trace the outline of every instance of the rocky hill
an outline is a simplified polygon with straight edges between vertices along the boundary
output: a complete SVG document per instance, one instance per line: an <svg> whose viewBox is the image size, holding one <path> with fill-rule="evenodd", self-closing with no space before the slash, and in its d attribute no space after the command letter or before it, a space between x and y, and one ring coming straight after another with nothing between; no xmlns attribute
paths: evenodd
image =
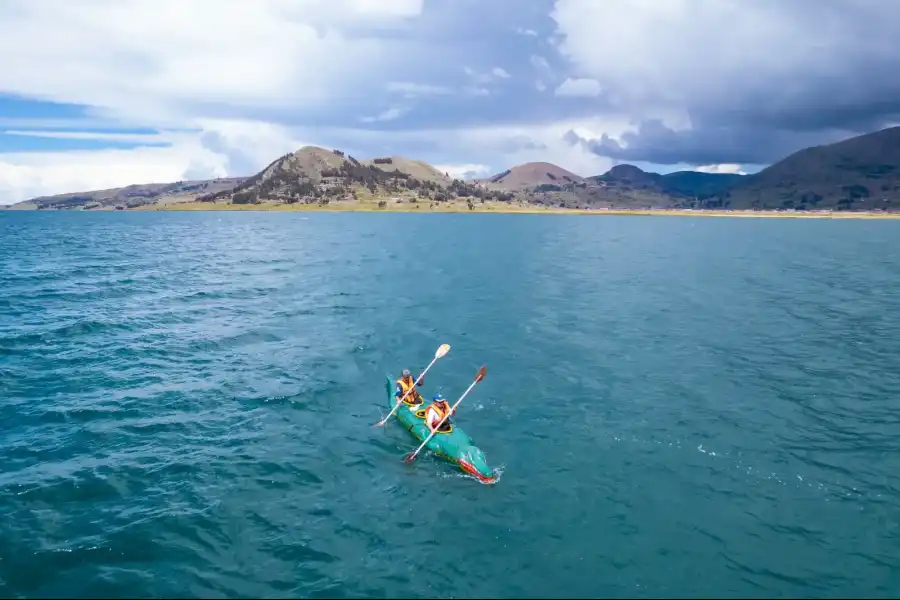
<svg viewBox="0 0 900 600"><path fill-rule="evenodd" d="M228 201L239 204L270 202L326 204L335 201L423 202L444 201L456 198L511 200L514 196L501 190L490 190L452 178L424 162L397 157L384 157L361 161L340 151L308 146L278 158L257 174L245 180L232 189L211 193L197 198L203 202Z"/></svg>

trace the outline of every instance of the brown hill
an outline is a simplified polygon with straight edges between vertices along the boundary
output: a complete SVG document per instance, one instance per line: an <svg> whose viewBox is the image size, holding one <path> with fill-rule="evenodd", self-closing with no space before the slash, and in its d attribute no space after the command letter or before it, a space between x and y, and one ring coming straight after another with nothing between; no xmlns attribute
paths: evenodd
<svg viewBox="0 0 900 600"><path fill-rule="evenodd" d="M442 201L457 197L486 198L507 198L503 191L491 191L450 178L426 163L401 157L384 157L361 161L338 150L329 150L310 146L279 158L257 174L247 179L233 189L202 196L199 200L209 202L229 200L238 204L263 202L308 203L315 202L323 204L333 201L364 200L392 201L397 202Z"/></svg>
<svg viewBox="0 0 900 600"><path fill-rule="evenodd" d="M500 188L512 190L516 190L543 185L562 185L581 182L583 178L567 170L550 163L542 162L532 162L515 166L491 177L477 182L492 188Z"/></svg>
<svg viewBox="0 0 900 600"><path fill-rule="evenodd" d="M421 181L431 181L443 185L450 185L452 179L446 174L441 172L431 165L425 162L417 160L413 160L397 156L386 157L360 161L363 165L372 166L388 172L397 170Z"/></svg>

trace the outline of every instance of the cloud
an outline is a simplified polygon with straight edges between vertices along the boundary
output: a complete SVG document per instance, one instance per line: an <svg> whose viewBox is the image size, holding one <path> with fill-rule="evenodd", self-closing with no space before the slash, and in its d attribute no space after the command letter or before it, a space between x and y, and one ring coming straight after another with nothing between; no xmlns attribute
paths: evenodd
<svg viewBox="0 0 900 600"><path fill-rule="evenodd" d="M228 120L204 119L197 121L202 133L196 134L197 143L207 152L214 153L218 160L222 160L228 174L234 176L250 176L278 157L306 145L316 145L301 132L275 124L241 120Z"/></svg>
<svg viewBox="0 0 900 600"><path fill-rule="evenodd" d="M409 110L405 108L393 107L385 110L373 117L364 117L360 119L362 122L371 123L396 120Z"/></svg>
<svg viewBox="0 0 900 600"><path fill-rule="evenodd" d="M518 125L489 126L460 129L434 130L401 134L398 142L406 146L417 146L424 157L435 163L442 163L432 158L438 152L472 157L472 165L482 165L484 169L478 176L501 171L508 167L527 162L548 161L582 175L594 175L606 172L615 162L591 152L589 148L571 142L566 137L567 131L576 131L584 137L599 136L602 131L623 132L628 123L586 119L564 121L534 125ZM496 157L502 157L501 163Z"/></svg>
<svg viewBox="0 0 900 600"><path fill-rule="evenodd" d="M0 204L8 204L37 196L118 187L128 185L253 174L278 156L310 143L279 126L265 123L238 121L202 120L200 131L147 134L112 134L101 132L76 132L24 131L19 134L59 138L91 139L142 142L143 146L129 150L108 149L89 151L9 153L0 154Z"/></svg>
<svg viewBox="0 0 900 600"><path fill-rule="evenodd" d="M392 26L402 27L422 12L422 0L312 0L298 4L290 0L260 0L251 4L237 0L161 0L151 6L139 0L86 0L77 5L53 0L8 2L0 16L0 53L17 59L0 63L0 90L40 99L111 108L122 114L143 116L187 111L198 104L224 102L233 107L247 106L280 107L322 105L347 89L347 80L364 85L373 85L375 68L386 63L395 66L412 64L401 37L375 37L370 31Z"/></svg>
<svg viewBox="0 0 900 600"><path fill-rule="evenodd" d="M721 174L739 174L743 175L747 173L740 164L716 164L714 165L705 165L697 166L695 170L706 173Z"/></svg>
<svg viewBox="0 0 900 600"><path fill-rule="evenodd" d="M558 50L570 63L573 77L595 78L607 93L612 109L631 114L639 125L626 150L604 139L594 148L611 156L670 161L681 160L702 164L748 160L769 162L811 143L821 143L850 132L865 132L882 126L900 114L900 80L892 74L900 72L900 46L892 41L900 38L900 4L878 0L799 0L789 3L767 0L749 3L736 0L685 0L663 3L640 0L557 0L552 14L559 36ZM653 125L646 114L651 111L683 112L690 124L685 131L666 132Z"/></svg>
<svg viewBox="0 0 900 600"><path fill-rule="evenodd" d="M491 172L490 166L482 164L446 164L442 165L434 165L436 169L447 174L453 178L466 180L485 176Z"/></svg>
<svg viewBox="0 0 900 600"><path fill-rule="evenodd" d="M602 91L600 84L596 80L587 78L568 78L555 89L555 96L572 97L594 97L599 96Z"/></svg>
<svg viewBox="0 0 900 600"><path fill-rule="evenodd" d="M534 83L535 89L539 92L545 92L551 84L558 78L556 74L547 59L540 55L530 55L528 59L529 64L537 73L537 78Z"/></svg>
<svg viewBox="0 0 900 600"><path fill-rule="evenodd" d="M8 135L54 139L87 140L129 143L144 146L158 145L167 146L171 143L171 139L167 136L156 133L133 133L86 131L25 130L3 130L3 134Z"/></svg>
<svg viewBox="0 0 900 600"><path fill-rule="evenodd" d="M182 179L190 168L203 178L222 177L228 174L226 160L197 144L186 143L160 148L141 148L129 150L111 150L84 152L9 154L0 156L0 204L7 204L38 196L79 191L114 188L136 183L170 182Z"/></svg>
<svg viewBox="0 0 900 600"><path fill-rule="evenodd" d="M509 79L510 75L507 71L500 67L494 67L487 71L483 72L479 72L467 66L464 66L463 70L470 80L472 82L478 86L482 86L485 84L492 84L502 80Z"/></svg>
<svg viewBox="0 0 900 600"><path fill-rule="evenodd" d="M546 58L538 55L532 55L529 57L529 61L534 68L540 71L545 72L550 72L550 67L549 63Z"/></svg>
<svg viewBox="0 0 900 600"><path fill-rule="evenodd" d="M408 97L411 97L451 93L451 89L445 86L407 82L391 82L386 86L388 91L402 94Z"/></svg>
<svg viewBox="0 0 900 600"><path fill-rule="evenodd" d="M15 59L0 62L0 202L39 194L209 174L245 175L303 144L337 147L361 157L397 153L464 171L477 166L495 173L524 160L550 161L582 175L598 174L616 162L721 169L767 164L801 148L867 132L900 119L900 4L883 0L758 0L751 3L735 0L532 0L304 0L161 0L151 5L139 0L8 0L0 4L0 52ZM106 150L58 152L51 148L87 145Z"/></svg>
<svg viewBox="0 0 900 600"><path fill-rule="evenodd" d="M641 122L636 129L614 137L605 133L597 138L578 138L598 155L624 161L643 161L666 165L682 164L701 165L724 163L749 164L767 164L781 159L786 155L785 148L801 148L824 143L835 142L850 136L852 132L844 130L829 130L798 132L770 129L732 126L676 129L668 126L659 119L649 119Z"/></svg>

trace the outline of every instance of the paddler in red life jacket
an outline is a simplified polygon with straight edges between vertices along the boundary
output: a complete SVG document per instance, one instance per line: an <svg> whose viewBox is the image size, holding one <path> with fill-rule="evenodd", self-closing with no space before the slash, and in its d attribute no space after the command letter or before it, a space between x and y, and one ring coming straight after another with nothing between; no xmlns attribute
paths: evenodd
<svg viewBox="0 0 900 600"><path fill-rule="evenodd" d="M404 402L411 405L417 405L422 404L424 400L420 393L415 389L407 395L407 392L415 386L415 380L408 369L403 369L401 378L396 381L395 396L398 401L405 396ZM423 384L423 379L417 383L420 388Z"/></svg>
<svg viewBox="0 0 900 600"><path fill-rule="evenodd" d="M441 424L438 431L446 431L450 429L450 421L449 416L452 416L455 412L451 413L451 408L448 402L444 399L440 393L434 395L432 404L426 409L425 418L425 422L433 432L440 422ZM442 419L449 414L448 418L441 423Z"/></svg>

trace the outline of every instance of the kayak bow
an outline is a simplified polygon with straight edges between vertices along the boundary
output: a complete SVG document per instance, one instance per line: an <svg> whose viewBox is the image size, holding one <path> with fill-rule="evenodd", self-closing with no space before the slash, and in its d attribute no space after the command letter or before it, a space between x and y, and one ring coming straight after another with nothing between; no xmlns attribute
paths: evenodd
<svg viewBox="0 0 900 600"><path fill-rule="evenodd" d="M439 431L431 438L426 447L443 458L458 465L463 471L478 479L481 483L492 484L497 481L495 474L489 466L483 453L473 442L469 436L451 420L450 431ZM412 406L406 400L395 414L402 425L420 441L424 441L431 433L424 420L424 412L430 402ZM387 376L386 384L388 408L393 408L396 403L394 395L394 380Z"/></svg>

